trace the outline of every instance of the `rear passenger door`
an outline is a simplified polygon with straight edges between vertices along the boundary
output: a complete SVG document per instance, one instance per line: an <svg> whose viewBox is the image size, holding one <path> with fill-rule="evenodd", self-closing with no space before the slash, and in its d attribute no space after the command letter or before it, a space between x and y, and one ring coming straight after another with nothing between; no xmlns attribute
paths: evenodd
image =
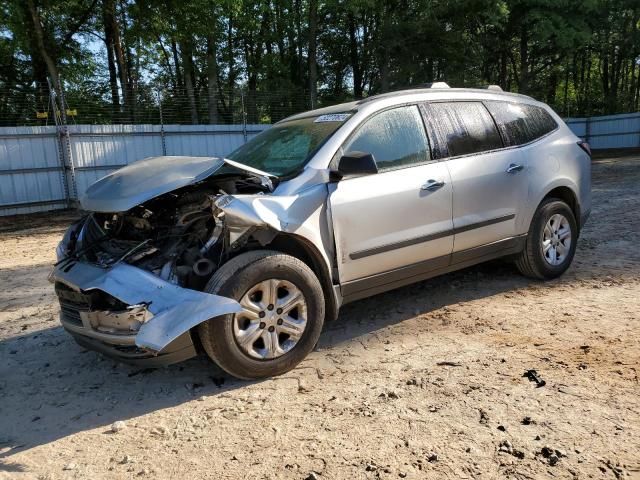
<svg viewBox="0 0 640 480"><path fill-rule="evenodd" d="M482 102L474 101L431 102L424 106L426 120L433 137L434 156L445 160L452 180L453 190L453 226L454 234L453 263L464 260L466 255L456 253L517 236L527 230L521 225L528 192L526 159L518 149L505 149L501 136L492 117Z"/></svg>

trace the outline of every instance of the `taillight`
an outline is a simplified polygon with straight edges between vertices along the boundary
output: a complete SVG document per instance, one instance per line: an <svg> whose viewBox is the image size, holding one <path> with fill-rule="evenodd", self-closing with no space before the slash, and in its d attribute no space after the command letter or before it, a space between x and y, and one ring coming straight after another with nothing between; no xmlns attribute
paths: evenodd
<svg viewBox="0 0 640 480"><path fill-rule="evenodd" d="M588 142L584 141L580 140L582 141L577 142L578 146L579 146L591 157L592 154L591 149L591 148Z"/></svg>

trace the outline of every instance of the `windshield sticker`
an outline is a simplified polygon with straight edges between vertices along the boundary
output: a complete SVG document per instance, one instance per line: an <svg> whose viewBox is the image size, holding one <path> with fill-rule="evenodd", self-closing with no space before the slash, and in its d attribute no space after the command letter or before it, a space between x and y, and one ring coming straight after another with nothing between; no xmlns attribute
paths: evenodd
<svg viewBox="0 0 640 480"><path fill-rule="evenodd" d="M346 120L351 114L347 113L341 113L337 114L330 114L322 115L315 119L313 123L328 122L342 122Z"/></svg>

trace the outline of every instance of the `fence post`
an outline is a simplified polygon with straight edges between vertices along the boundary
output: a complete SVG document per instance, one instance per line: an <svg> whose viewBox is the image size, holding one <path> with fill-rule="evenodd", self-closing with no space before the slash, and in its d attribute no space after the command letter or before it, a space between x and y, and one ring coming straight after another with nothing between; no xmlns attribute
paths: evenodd
<svg viewBox="0 0 640 480"><path fill-rule="evenodd" d="M61 172L67 207L70 208L74 200L78 198L76 184L75 171L71 154L70 136L68 128L63 91L56 92L49 78L47 78L54 117L58 139L58 154L61 167ZM71 185L69 185L69 179L66 174L69 169L71 180ZM58 104L58 95L60 102ZM57 81L60 85L60 80Z"/></svg>
<svg viewBox="0 0 640 480"><path fill-rule="evenodd" d="M243 133L244 143L246 143L248 139L247 136L247 117L244 98L244 92L241 88L240 92L241 100L242 119Z"/></svg>
<svg viewBox="0 0 640 480"><path fill-rule="evenodd" d="M163 156L167 156L166 143L163 118L162 104L162 100L161 95L159 90L157 94L159 109L160 130L161 142L162 152Z"/></svg>

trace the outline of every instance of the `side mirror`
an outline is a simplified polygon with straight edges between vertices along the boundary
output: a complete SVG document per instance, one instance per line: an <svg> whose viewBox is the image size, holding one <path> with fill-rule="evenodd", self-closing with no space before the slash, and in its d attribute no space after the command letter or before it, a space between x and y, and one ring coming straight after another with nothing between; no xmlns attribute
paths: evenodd
<svg viewBox="0 0 640 480"><path fill-rule="evenodd" d="M337 172L342 176L358 174L374 174L379 172L374 157L371 153L353 151L345 154L339 159Z"/></svg>

